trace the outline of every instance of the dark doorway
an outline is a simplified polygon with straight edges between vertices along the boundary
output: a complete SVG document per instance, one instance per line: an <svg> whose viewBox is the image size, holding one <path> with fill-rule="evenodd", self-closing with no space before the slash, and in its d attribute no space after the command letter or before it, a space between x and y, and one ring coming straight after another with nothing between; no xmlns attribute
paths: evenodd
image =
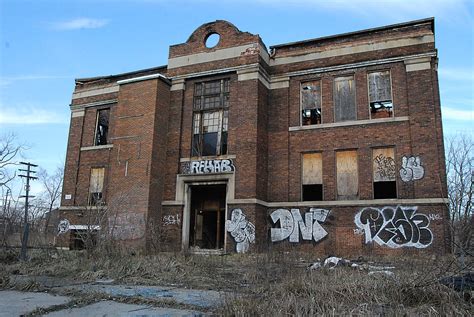
<svg viewBox="0 0 474 317"><path fill-rule="evenodd" d="M226 185L200 185L191 187L191 202L190 225L190 236L189 234L190 247L197 247L201 249L222 249L224 245L225 225L225 211Z"/></svg>

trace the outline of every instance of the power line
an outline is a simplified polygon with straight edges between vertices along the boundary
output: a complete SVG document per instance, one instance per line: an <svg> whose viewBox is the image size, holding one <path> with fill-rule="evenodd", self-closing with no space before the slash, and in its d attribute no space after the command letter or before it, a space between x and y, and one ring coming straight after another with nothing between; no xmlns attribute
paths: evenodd
<svg viewBox="0 0 474 317"><path fill-rule="evenodd" d="M22 178L26 178L25 195L18 196L21 198L25 198L25 202L24 225L24 231L22 239L22 244L21 248L20 259L26 261L27 259L27 247L29 234L28 211L29 202L29 198L34 198L35 196L29 195L30 187L30 180L35 180L39 178L30 175L37 172L30 169L33 167L37 167L39 166L28 162L20 162L21 165L26 165L27 169L19 169L20 172L25 172L27 175L17 175Z"/></svg>

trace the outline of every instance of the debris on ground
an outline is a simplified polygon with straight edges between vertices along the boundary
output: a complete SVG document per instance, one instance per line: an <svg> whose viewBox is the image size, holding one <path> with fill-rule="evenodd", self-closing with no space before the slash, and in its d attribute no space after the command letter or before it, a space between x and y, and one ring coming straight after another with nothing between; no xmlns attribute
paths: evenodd
<svg viewBox="0 0 474 317"><path fill-rule="evenodd" d="M322 261L319 259L315 262L311 264L306 268L309 270L315 270L323 268L335 269L337 267L348 267L359 270L363 270L368 271L368 275L381 274L389 276L393 276L394 274L391 270L396 268L393 266L380 265L380 266L369 264L371 262L364 263L362 259L352 260L344 259L339 257L331 256Z"/></svg>

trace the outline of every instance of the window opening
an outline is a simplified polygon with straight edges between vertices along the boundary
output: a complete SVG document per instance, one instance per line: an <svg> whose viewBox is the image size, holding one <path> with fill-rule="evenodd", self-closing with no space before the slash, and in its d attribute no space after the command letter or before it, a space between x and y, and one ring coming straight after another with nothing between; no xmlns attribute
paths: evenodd
<svg viewBox="0 0 474 317"><path fill-rule="evenodd" d="M369 97L370 113L371 119L393 117L393 106L391 90L391 86L390 71L383 71L381 72L373 72L368 74Z"/></svg>
<svg viewBox="0 0 474 317"><path fill-rule="evenodd" d="M312 81L310 82L306 82L301 84L301 97L302 125L309 125L320 124L322 123L321 102L321 81Z"/></svg>
<svg viewBox="0 0 474 317"><path fill-rule="evenodd" d="M229 101L229 79L219 80L195 84L193 109L194 111L193 120L192 156L210 156L227 154L228 115Z"/></svg>
<svg viewBox="0 0 474 317"><path fill-rule="evenodd" d="M104 145L108 144L108 139L109 119L110 109L102 109L97 111L97 119L94 145Z"/></svg>
<svg viewBox="0 0 474 317"><path fill-rule="evenodd" d="M394 148L379 148L377 149L373 149L373 181L374 199L397 198L396 181L396 166L394 158Z"/></svg>
<svg viewBox="0 0 474 317"><path fill-rule="evenodd" d="M349 200L358 199L358 172L357 151L337 151L336 154L337 185L337 200Z"/></svg>
<svg viewBox="0 0 474 317"><path fill-rule="evenodd" d="M89 205L97 205L102 203L103 201L103 188L104 182L105 168L91 168L90 178L89 195L89 200L88 198Z"/></svg>
<svg viewBox="0 0 474 317"><path fill-rule="evenodd" d="M355 85L353 77L341 77L335 79L334 86L334 93L335 115L335 121L337 122L353 120L356 120L357 116L356 115L355 92Z"/></svg>
<svg viewBox="0 0 474 317"><path fill-rule="evenodd" d="M322 172L322 153L309 153L307 154L303 154L302 185L302 201L319 201L323 200Z"/></svg>
<svg viewBox="0 0 474 317"><path fill-rule="evenodd" d="M216 47L220 40L220 35L217 33L212 33L206 38L205 42L205 46L208 48L211 48Z"/></svg>

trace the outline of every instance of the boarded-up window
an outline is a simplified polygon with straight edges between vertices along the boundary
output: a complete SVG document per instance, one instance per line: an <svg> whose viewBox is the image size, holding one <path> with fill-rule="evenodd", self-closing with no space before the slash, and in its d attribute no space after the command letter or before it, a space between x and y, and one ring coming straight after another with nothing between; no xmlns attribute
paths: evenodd
<svg viewBox="0 0 474 317"><path fill-rule="evenodd" d="M302 197L303 201L319 201L323 199L322 178L322 153L309 153L307 154L303 154L302 159L303 157L302 180Z"/></svg>
<svg viewBox="0 0 474 317"><path fill-rule="evenodd" d="M373 177L374 199L393 198L397 198L396 187L396 166L394 156L394 148L380 148L376 149L373 149Z"/></svg>
<svg viewBox="0 0 474 317"><path fill-rule="evenodd" d="M321 81L312 81L310 82L306 82L301 84L301 101L302 121L302 125L310 125L319 124L322 122L321 103Z"/></svg>
<svg viewBox="0 0 474 317"><path fill-rule="evenodd" d="M104 182L105 168L93 168L92 167L90 176L89 197L89 204L91 205L95 205L101 203L103 198L103 190Z"/></svg>
<svg viewBox="0 0 474 317"><path fill-rule="evenodd" d="M357 151L341 151L336 153L337 184L337 200L350 200L358 198L358 170Z"/></svg>
<svg viewBox="0 0 474 317"><path fill-rule="evenodd" d="M370 111L372 119L377 118L384 118L393 116L393 107L391 89L390 71L383 71L381 72L373 72L368 74L369 99Z"/></svg>
<svg viewBox="0 0 474 317"><path fill-rule="evenodd" d="M102 109L97 111L96 126L94 145L104 145L108 144L109 119L110 109Z"/></svg>
<svg viewBox="0 0 474 317"><path fill-rule="evenodd" d="M355 88L355 85L353 77L341 77L335 79L334 86L334 93L335 115L335 120L336 122L352 120L356 120Z"/></svg>

